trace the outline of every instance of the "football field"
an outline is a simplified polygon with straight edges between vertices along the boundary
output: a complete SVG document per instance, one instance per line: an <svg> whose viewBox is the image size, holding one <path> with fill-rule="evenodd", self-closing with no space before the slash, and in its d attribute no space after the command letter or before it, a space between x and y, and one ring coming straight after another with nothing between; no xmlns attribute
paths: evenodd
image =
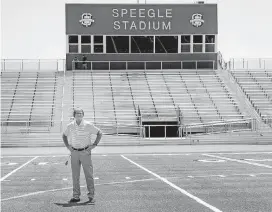
<svg viewBox="0 0 272 212"><path fill-rule="evenodd" d="M156 153L145 151L133 153L126 150L121 153L107 152L98 152L93 154L96 204L88 204L86 185L83 171L81 171L81 201L77 203L68 203L72 195L72 181L70 163L64 164L69 158L68 154L46 154L36 155L2 154L1 163L1 199L2 211L38 211L42 212L49 211L117 211L186 211L190 212L219 211L241 211L254 212L258 211L267 212L272 211L272 151L247 151L251 146L240 147L238 151L219 151L225 148L221 146L218 150L208 151L207 147L203 146L204 151L192 151L188 148L179 147L175 148L163 147ZM271 146L262 146L263 149L271 150Z"/></svg>

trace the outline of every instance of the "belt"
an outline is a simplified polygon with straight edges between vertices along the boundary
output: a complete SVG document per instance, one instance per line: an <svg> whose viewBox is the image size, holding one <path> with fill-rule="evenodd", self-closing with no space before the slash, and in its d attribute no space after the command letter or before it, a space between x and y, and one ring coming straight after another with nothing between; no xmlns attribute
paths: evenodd
<svg viewBox="0 0 272 212"><path fill-rule="evenodd" d="M86 149L90 147L88 146L84 147L86 148L76 148L72 147L73 150L80 151L86 150Z"/></svg>

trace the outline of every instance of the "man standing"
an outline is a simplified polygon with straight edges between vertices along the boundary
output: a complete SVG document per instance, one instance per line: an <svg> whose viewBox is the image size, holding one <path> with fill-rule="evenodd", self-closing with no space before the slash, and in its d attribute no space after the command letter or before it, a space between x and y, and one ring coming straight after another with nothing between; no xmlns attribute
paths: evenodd
<svg viewBox="0 0 272 212"><path fill-rule="evenodd" d="M77 57L75 57L72 62L73 70L78 70L79 68L79 61Z"/></svg>
<svg viewBox="0 0 272 212"><path fill-rule="evenodd" d="M94 203L94 195L95 187L94 189L93 167L91 157L91 150L95 148L101 139L102 135L101 130L96 127L91 123L83 119L84 115L83 109L79 108L74 110L73 117L74 115L75 120L68 124L66 129L63 135L63 140L65 145L71 153L71 164L73 183L73 196L70 202L79 202L81 193L80 190L80 179L81 163L83 168L86 180L87 187L88 191L87 195L91 203ZM95 134L97 135L96 139L92 145L91 140L91 134ZM71 138L69 144L67 137Z"/></svg>
<svg viewBox="0 0 272 212"><path fill-rule="evenodd" d="M87 58L84 54L82 60L83 61L82 64L82 68L85 70L89 69L88 68L87 62Z"/></svg>

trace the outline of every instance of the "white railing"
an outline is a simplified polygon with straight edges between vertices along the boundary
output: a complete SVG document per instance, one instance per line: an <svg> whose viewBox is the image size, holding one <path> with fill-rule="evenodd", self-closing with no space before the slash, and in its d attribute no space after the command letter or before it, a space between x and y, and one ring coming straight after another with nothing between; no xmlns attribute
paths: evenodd
<svg viewBox="0 0 272 212"><path fill-rule="evenodd" d="M204 124L195 124L182 126L180 125L145 125L141 126L129 125L119 125L103 123L95 123L102 130L104 135L124 136L128 136L136 138L155 139L169 139L170 136L174 139L179 139L182 137L192 139L192 135L210 134L231 132L242 131L258 131L255 119L248 119L244 120L240 120L221 122L216 122ZM3 136L7 138L12 135L22 138L29 138L34 135L37 136L40 132L40 135L53 139L59 139L61 135L62 131L62 123L60 122L56 123L52 126L45 126L37 127L33 126L33 122L26 121L19 126L14 127L12 126L7 126L6 121L2 126L1 132ZM161 129L159 134L157 133L158 127L163 128L163 133ZM134 129L134 134L130 132ZM129 127L130 131L128 132Z"/></svg>
<svg viewBox="0 0 272 212"><path fill-rule="evenodd" d="M272 69L272 58L232 58L228 63L228 69L233 70L244 69L248 70L249 69L259 70L257 69L267 70Z"/></svg>
<svg viewBox="0 0 272 212"><path fill-rule="evenodd" d="M211 60L190 60L186 61L72 61L72 70L103 70L121 70L120 69L116 69L112 66L115 64L115 65L119 63L122 67L123 66L122 70L132 70L133 68L130 67L130 64L134 64L133 67L136 67L136 65L140 65L144 66L140 68L139 69L144 70L151 70L155 68L153 66L149 68L148 65L153 63L153 64L157 63L158 64L154 66L158 66L156 69L158 70L169 69L215 69L215 62L217 61ZM202 68L200 63L204 63L206 62L208 67ZM186 67L185 63L191 63L192 67ZM170 68L169 64L176 64L171 68ZM101 67L95 67L95 64L99 64L100 66ZM104 62L105 67L101 66ZM209 62L210 63L212 64L210 68ZM137 67L133 69L138 69ZM175 65L176 68L174 68ZM165 65L166 67L163 66Z"/></svg>
<svg viewBox="0 0 272 212"><path fill-rule="evenodd" d="M26 71L24 72L33 71L65 71L66 69L65 59L2 59L1 62L1 70L2 72L15 71L21 71L19 72Z"/></svg>
<svg viewBox="0 0 272 212"><path fill-rule="evenodd" d="M67 122L67 123L70 121L64 121L62 120L53 122L52 123L50 119L46 120L34 121L29 120L21 121L2 121L1 124L1 130L2 134L8 134L15 133L28 134L33 132L42 133L51 132L58 133L62 133L64 128L63 129L63 124ZM105 122L96 122L95 125L103 129L107 129L114 133L105 133L108 134L125 134L121 132L123 128L138 129L141 127L137 126L136 126L132 124L131 125L127 124L113 124Z"/></svg>
<svg viewBox="0 0 272 212"><path fill-rule="evenodd" d="M1 71L66 71L66 59L1 59ZM155 68L149 68L148 64L154 63L158 63L158 69L172 69L167 65L174 63L179 64L177 69L187 69L185 63L193 63L192 68L197 69L201 69L201 65L198 63L208 62L212 63L212 67L205 67L211 69L215 69L215 62L218 61L210 60L190 60L186 61L84 61L89 64L88 70L94 70L94 63L107 63L107 68L104 70L115 70L111 69L111 65L115 63L121 63L125 64L123 69L128 70L129 68L128 64L135 63L143 63L143 70L150 70ZM254 70L263 69L272 69L272 58L233 58L227 63L227 68L232 70L243 69L256 69ZM76 70L75 63L78 63L79 65L78 69L83 69L82 65L83 61L72 61L72 70ZM225 63L223 59L221 54L219 54L219 58L221 62Z"/></svg>
<svg viewBox="0 0 272 212"><path fill-rule="evenodd" d="M4 134L11 134L15 133L28 134L34 132L38 133L43 132L50 132L50 129L53 127L52 124L51 120L32 121L31 121L25 120L27 121L2 121L1 124L1 133Z"/></svg>
<svg viewBox="0 0 272 212"><path fill-rule="evenodd" d="M258 130L256 119L250 118L249 119L237 120L222 121L206 123L207 124L199 124L185 125L183 128L185 136L191 136L195 133L194 130L198 130L201 129L204 131L201 133L197 133L197 135L202 134L208 134L221 133L245 130L256 131Z"/></svg>

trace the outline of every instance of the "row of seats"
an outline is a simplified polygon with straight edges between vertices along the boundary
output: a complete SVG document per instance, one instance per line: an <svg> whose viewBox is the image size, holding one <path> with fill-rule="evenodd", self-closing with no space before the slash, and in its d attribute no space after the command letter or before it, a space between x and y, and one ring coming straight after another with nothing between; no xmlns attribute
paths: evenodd
<svg viewBox="0 0 272 212"><path fill-rule="evenodd" d="M120 73L110 73L74 72L67 80L71 88L73 102L71 107L78 106L86 108L88 116L98 123L103 123L123 125L137 125L138 105L143 113L158 119L176 118L176 108L179 107L183 115L183 120L184 124L199 123L206 123L212 121L218 121L234 119L241 119L245 117L240 111L234 98L214 71L210 70L207 74L198 72L189 74L178 71L167 73L156 72L152 73L139 72L135 73L124 72Z"/></svg>
<svg viewBox="0 0 272 212"><path fill-rule="evenodd" d="M67 73L65 78L66 82L66 90L64 90L68 100L67 104L70 109L79 106L85 108L86 118L98 123L102 123L106 126L124 125L133 127L138 125L138 106L143 116L157 120L177 119L177 108L180 108L183 116L183 124L204 123L215 121L222 121L234 119L242 119L246 116L241 113L234 96L231 94L215 71L211 70L199 71L172 71L166 73L158 71L150 72L138 71L140 72L107 72L97 73L81 71ZM61 102L63 76L58 73L34 72L4 72L2 75L2 121L18 122L33 121L42 125L42 121L47 121L54 122L52 117L56 115L56 107L60 108L58 114L62 113ZM253 74L249 75L255 84L257 80L261 82L257 85L266 97L271 97L271 90L267 81L272 78L261 77ZM246 86L249 81L244 79L244 85ZM243 82L240 74L240 83ZM60 117L53 119L60 120ZM269 111L271 105L267 107ZM63 118L68 120L68 116ZM272 74L264 72L267 75ZM256 98L261 95L255 95ZM260 83L263 88L260 88Z"/></svg>
<svg viewBox="0 0 272 212"><path fill-rule="evenodd" d="M269 117L271 118L272 116L272 70L232 70L231 73L234 78L239 85L254 107L261 117L265 120Z"/></svg>
<svg viewBox="0 0 272 212"><path fill-rule="evenodd" d="M55 72L1 72L1 82L2 86L1 91L1 98L2 102L1 113L1 119L2 123L7 123L11 126L22 125L24 126L29 125L37 126L38 125L42 126L45 125L53 125L56 107L61 105L59 96L62 96L61 82L63 78L62 76Z"/></svg>

